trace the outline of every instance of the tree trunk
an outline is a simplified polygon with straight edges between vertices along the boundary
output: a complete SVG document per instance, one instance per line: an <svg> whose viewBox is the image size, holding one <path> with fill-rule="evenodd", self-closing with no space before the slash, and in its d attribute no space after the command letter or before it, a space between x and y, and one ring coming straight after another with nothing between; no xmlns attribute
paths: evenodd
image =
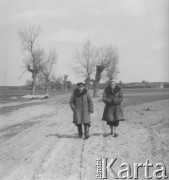
<svg viewBox="0 0 169 180"><path fill-rule="evenodd" d="M93 95L94 97L98 97L99 95L99 84L101 77L101 75L104 69L101 65L98 65L96 68L96 74L94 84L94 88Z"/></svg>
<svg viewBox="0 0 169 180"><path fill-rule="evenodd" d="M35 72L33 72L32 76L33 82L32 80L32 85L31 94L34 95L35 94L36 82L36 76Z"/></svg>
<svg viewBox="0 0 169 180"><path fill-rule="evenodd" d="M45 79L45 94L48 94L49 90L49 80L47 79Z"/></svg>
<svg viewBox="0 0 169 180"><path fill-rule="evenodd" d="M85 81L85 85L87 90L91 89L90 88L90 78L87 78Z"/></svg>
<svg viewBox="0 0 169 180"><path fill-rule="evenodd" d="M67 90L67 84L65 82L64 87L64 91L66 94Z"/></svg>
<svg viewBox="0 0 169 180"><path fill-rule="evenodd" d="M95 80L94 85L93 97L98 97L99 95L99 83L100 82L96 81Z"/></svg>

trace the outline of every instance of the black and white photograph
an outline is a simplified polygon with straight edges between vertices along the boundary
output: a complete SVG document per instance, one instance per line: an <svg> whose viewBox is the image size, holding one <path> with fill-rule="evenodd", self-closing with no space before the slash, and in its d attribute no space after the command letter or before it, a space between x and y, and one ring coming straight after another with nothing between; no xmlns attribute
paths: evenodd
<svg viewBox="0 0 169 180"><path fill-rule="evenodd" d="M0 180L92 180L103 179L112 180L117 179L162 180L169 179L169 0L163 0L0 0Z"/></svg>

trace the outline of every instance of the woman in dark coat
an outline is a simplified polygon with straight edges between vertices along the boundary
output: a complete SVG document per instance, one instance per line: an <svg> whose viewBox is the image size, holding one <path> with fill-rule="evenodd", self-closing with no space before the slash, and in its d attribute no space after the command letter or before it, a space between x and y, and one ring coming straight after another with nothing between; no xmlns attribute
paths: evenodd
<svg viewBox="0 0 169 180"><path fill-rule="evenodd" d="M107 125L111 126L110 127L111 133L114 137L117 137L119 135L116 133L116 129L119 124L119 121L123 121L124 119L123 113L122 109L121 104L123 100L123 94L120 87L116 85L116 83L115 81L111 81L108 86L108 87L105 88L102 98L103 102L106 104L104 109L102 121L107 121Z"/></svg>
<svg viewBox="0 0 169 180"><path fill-rule="evenodd" d="M89 129L91 121L90 117L90 113L93 113L93 104L92 99L89 93L85 87L84 89L85 84L83 83L78 83L76 88L73 93L70 100L70 106L73 112L73 122L78 128L79 137L82 138L83 134L82 127L82 125L84 125L85 137L85 139L89 138Z"/></svg>

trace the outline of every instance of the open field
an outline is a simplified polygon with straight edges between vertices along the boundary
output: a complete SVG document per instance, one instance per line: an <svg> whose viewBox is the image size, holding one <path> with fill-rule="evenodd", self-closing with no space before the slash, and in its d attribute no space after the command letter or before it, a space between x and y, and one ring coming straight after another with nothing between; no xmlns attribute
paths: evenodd
<svg viewBox="0 0 169 180"><path fill-rule="evenodd" d="M117 158L117 163L113 166L114 171L117 172L121 163L145 163L148 158L152 164L163 163L167 169L167 175L169 176L169 123L169 93L168 89L124 89L124 100L123 105L124 109L125 121L120 123L118 130L119 137L115 138L109 135L109 128L105 122L101 121L104 105L101 100L101 96L93 99L95 107L94 112L91 116L92 120L90 131L90 138L87 140L79 139L77 135L77 130L72 121L72 112L68 104L70 98L70 94L54 96L46 100L34 100L25 102L19 101L6 103L2 103L0 107L0 180L96 180L96 159L100 157ZM139 172L139 179L144 180L145 178L142 168ZM157 168L153 167L150 171L150 175ZM108 179L114 179L109 176Z"/></svg>
<svg viewBox="0 0 169 180"><path fill-rule="evenodd" d="M60 103L65 104L67 104L69 101L69 96L71 92L72 91L67 92L66 95L63 92L59 91L51 91L50 94L51 97L49 99L37 100L33 100L23 99L19 98L23 95L26 95L27 91L19 91L13 90L15 91L8 91L4 93L3 101L1 102L0 100L0 114L2 114L22 108L35 105L47 103L53 101L55 101L55 98L59 96L60 102ZM157 101L155 100L169 99L169 88L162 89L158 88L145 88L141 89L125 89L123 90L124 96L124 100L123 104L124 108L126 106L140 104L146 102ZM17 98L19 99L13 100L9 99L13 96L19 97ZM102 89L100 92L100 97L102 93ZM92 90L91 93L92 95ZM1 96L3 95L2 93Z"/></svg>
<svg viewBox="0 0 169 180"><path fill-rule="evenodd" d="M0 89L0 103L5 103L12 102L23 101L21 102L28 101L30 100L21 99L21 97L25 95L30 94L30 90L6 90ZM169 88L163 88L165 89L157 88L127 88L129 89L123 89L125 96L128 96L136 94L136 96L139 95L143 95L143 93L145 94L149 93L154 94L164 94L164 95L168 93L169 92ZM61 90L51 90L53 91L49 91L49 95L52 96L62 95L65 93ZM37 90L36 94L44 94L44 90ZM15 97L18 99L14 100L10 99L13 97ZM68 93L71 93L72 91L73 90L69 90Z"/></svg>

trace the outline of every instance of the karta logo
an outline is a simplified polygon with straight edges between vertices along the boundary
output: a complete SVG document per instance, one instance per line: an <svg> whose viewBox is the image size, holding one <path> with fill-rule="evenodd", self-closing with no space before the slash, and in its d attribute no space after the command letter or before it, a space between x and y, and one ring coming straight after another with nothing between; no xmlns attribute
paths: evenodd
<svg viewBox="0 0 169 180"><path fill-rule="evenodd" d="M108 173L114 179L139 179L138 175L138 171L140 167L142 167L144 171L144 175L145 179L153 179L151 178L160 179L166 179L169 177L167 176L166 175L166 166L162 163L157 163L154 167L156 168L155 170L153 169L153 170L152 177L149 172L151 167L153 168L153 166L153 164L150 164L148 158L145 163L146 164L140 163L134 163L133 165L129 165L128 163L122 163L119 168L119 170L118 172L113 169L117 160L117 158L113 159L112 157L108 163L108 158L99 158L97 159L96 160L96 167L97 171L96 178L99 179L107 179L108 177ZM132 166L134 167L132 168L131 167ZM133 168L133 171L132 173L132 170Z"/></svg>

